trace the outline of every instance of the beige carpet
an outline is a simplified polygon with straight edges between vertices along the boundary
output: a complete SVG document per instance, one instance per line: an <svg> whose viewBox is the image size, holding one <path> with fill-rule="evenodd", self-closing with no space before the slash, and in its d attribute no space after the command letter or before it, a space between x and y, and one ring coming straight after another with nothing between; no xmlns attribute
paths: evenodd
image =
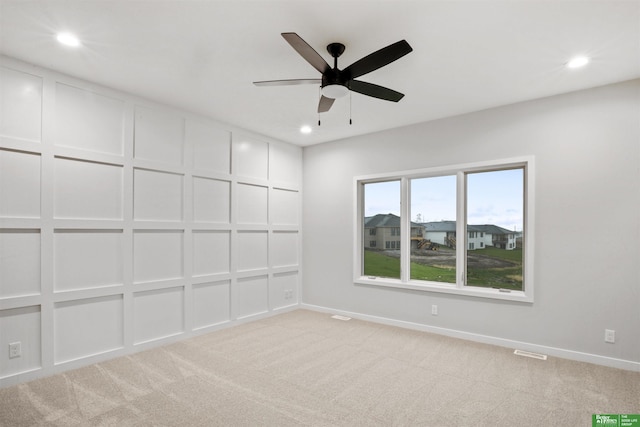
<svg viewBox="0 0 640 427"><path fill-rule="evenodd" d="M151 426L475 426L590 426L593 413L640 413L640 374L555 358L543 361L513 355L512 350L356 320L342 321L333 319L327 314L298 310L270 318L215 332L178 343L0 390L0 426L58 425Z"/></svg>

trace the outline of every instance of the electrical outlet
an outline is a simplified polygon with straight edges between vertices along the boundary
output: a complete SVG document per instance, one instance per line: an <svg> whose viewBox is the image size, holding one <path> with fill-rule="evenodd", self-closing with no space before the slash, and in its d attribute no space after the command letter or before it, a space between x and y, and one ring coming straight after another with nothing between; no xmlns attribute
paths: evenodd
<svg viewBox="0 0 640 427"><path fill-rule="evenodd" d="M9 343L9 358L16 358L21 356L21 342L16 342L12 343Z"/></svg>
<svg viewBox="0 0 640 427"><path fill-rule="evenodd" d="M438 306L436 305L432 305L431 310L431 314L435 316L439 315L438 314Z"/></svg>
<svg viewBox="0 0 640 427"><path fill-rule="evenodd" d="M605 329L605 342L610 343L615 343L615 330Z"/></svg>

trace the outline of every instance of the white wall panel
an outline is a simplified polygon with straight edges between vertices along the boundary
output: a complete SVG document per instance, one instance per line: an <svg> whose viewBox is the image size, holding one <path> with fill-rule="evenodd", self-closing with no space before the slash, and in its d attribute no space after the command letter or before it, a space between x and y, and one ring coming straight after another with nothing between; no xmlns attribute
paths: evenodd
<svg viewBox="0 0 640 427"><path fill-rule="evenodd" d="M297 271L291 272L274 274L269 283L269 298L271 309L275 309L295 304L297 300L299 274Z"/></svg>
<svg viewBox="0 0 640 427"><path fill-rule="evenodd" d="M218 223L230 223L230 218L231 182L197 177L193 177L193 209L194 221Z"/></svg>
<svg viewBox="0 0 640 427"><path fill-rule="evenodd" d="M255 178L264 179L268 179L268 162L269 144L264 142L244 137L237 137L234 133L233 146L233 155L235 167L233 173L239 176L251 177Z"/></svg>
<svg viewBox="0 0 640 427"><path fill-rule="evenodd" d="M114 355L129 354L147 347L145 341L171 341L179 337L196 335L193 331L297 303L290 291L285 294L280 274L294 269L300 255L292 254L291 235L276 235L270 256L271 237L277 232L299 232L302 149L221 125L214 120L158 104L2 56L0 71L0 307L0 388L82 366ZM23 356L8 360L8 342L21 342ZM273 276L282 292L270 296L270 281ZM280 266L273 267L270 257Z"/></svg>
<svg viewBox="0 0 640 427"><path fill-rule="evenodd" d="M170 113L139 106L135 106L135 129L134 154L135 158L140 159L156 161L176 165L183 165L183 159L184 122L183 118Z"/></svg>
<svg viewBox="0 0 640 427"><path fill-rule="evenodd" d="M55 141L56 145L72 147L97 152L118 155L123 155L124 139L124 101L97 94L89 91L57 82L56 87L56 137Z"/></svg>
<svg viewBox="0 0 640 427"><path fill-rule="evenodd" d="M232 298L234 310L234 314L237 318L241 318L261 313L268 312L268 276L255 277L239 279L232 287L233 291Z"/></svg>
<svg viewBox="0 0 640 427"><path fill-rule="evenodd" d="M269 245L271 266L273 267L292 266L298 265L299 262L298 257L299 250L298 245L298 232L283 232L277 231L272 233Z"/></svg>
<svg viewBox="0 0 640 427"><path fill-rule="evenodd" d="M298 225L299 221L299 201L299 193L295 191L284 190L275 188L270 193L271 196L269 202L270 208L269 217L272 224L277 225Z"/></svg>
<svg viewBox="0 0 640 427"><path fill-rule="evenodd" d="M40 293L41 271L40 267L41 239L40 230L0 229L0 299L10 297L36 294Z"/></svg>
<svg viewBox="0 0 640 427"><path fill-rule="evenodd" d="M60 363L121 348L124 344L123 307L123 295L112 295L103 297L62 302L56 303L54 307L54 355L55 363Z"/></svg>
<svg viewBox="0 0 640 427"><path fill-rule="evenodd" d="M134 343L137 344L177 334L183 332L184 328L184 287L171 288L134 293L134 324L133 329Z"/></svg>
<svg viewBox="0 0 640 427"><path fill-rule="evenodd" d="M118 166L64 158L55 158L54 163L55 168L54 175L54 217L59 218L92 219L123 219L123 168Z"/></svg>
<svg viewBox="0 0 640 427"><path fill-rule="evenodd" d="M238 224L267 224L268 218L268 188L261 186L242 184L237 184L237 206L236 215Z"/></svg>
<svg viewBox="0 0 640 427"><path fill-rule="evenodd" d="M141 169L134 169L134 219L138 220L175 221L180 221L183 217L183 176L177 174Z"/></svg>
<svg viewBox="0 0 640 427"><path fill-rule="evenodd" d="M211 274L228 273L230 269L230 231L194 231L192 235L193 247L193 276L199 276Z"/></svg>
<svg viewBox="0 0 640 427"><path fill-rule="evenodd" d="M224 130L204 122L192 120L186 121L186 140L192 144L193 162L193 168L208 170L212 172L230 174L231 148L231 132Z"/></svg>
<svg viewBox="0 0 640 427"><path fill-rule="evenodd" d="M262 269L268 267L268 237L267 232L257 231L258 232L242 231L237 233L237 270L244 271Z"/></svg>
<svg viewBox="0 0 640 427"><path fill-rule="evenodd" d="M230 320L230 281L221 281L219 282L206 283L194 285L192 290L193 300L193 317L194 329L197 329L221 323Z"/></svg>
<svg viewBox="0 0 640 427"><path fill-rule="evenodd" d="M6 68L0 66L0 135L15 138L39 142L41 138L42 96L43 85L41 77Z"/></svg>
<svg viewBox="0 0 640 427"><path fill-rule="evenodd" d="M137 283L171 279L179 278L183 276L183 231L155 230L136 230L134 233L134 255L133 264L134 282Z"/></svg>
<svg viewBox="0 0 640 427"><path fill-rule="evenodd" d="M41 366L41 313L40 306L29 306L6 310L0 310L0 353L0 378L11 375L36 369ZM20 342L22 356L10 359L8 349L10 343L15 343Z"/></svg>
<svg viewBox="0 0 640 427"><path fill-rule="evenodd" d="M30 154L5 150L0 150L0 217L35 218L40 218L40 195L41 160L40 155Z"/></svg>
<svg viewBox="0 0 640 427"><path fill-rule="evenodd" d="M57 230L54 234L54 290L60 291L123 284L123 235L122 230Z"/></svg>
<svg viewBox="0 0 640 427"><path fill-rule="evenodd" d="M269 179L275 182L281 182L296 185L299 183L301 175L301 169L300 152L296 147L282 144L270 144L269 149Z"/></svg>

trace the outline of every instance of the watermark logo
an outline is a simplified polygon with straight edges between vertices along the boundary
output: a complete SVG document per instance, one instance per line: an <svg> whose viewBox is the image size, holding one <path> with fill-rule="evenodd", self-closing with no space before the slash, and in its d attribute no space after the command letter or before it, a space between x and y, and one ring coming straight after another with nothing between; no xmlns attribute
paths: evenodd
<svg viewBox="0 0 640 427"><path fill-rule="evenodd" d="M602 426L619 427L619 419L618 415L606 414L595 414L592 418L592 426Z"/></svg>
<svg viewBox="0 0 640 427"><path fill-rule="evenodd" d="M640 427L640 414L593 414L592 417L592 427Z"/></svg>

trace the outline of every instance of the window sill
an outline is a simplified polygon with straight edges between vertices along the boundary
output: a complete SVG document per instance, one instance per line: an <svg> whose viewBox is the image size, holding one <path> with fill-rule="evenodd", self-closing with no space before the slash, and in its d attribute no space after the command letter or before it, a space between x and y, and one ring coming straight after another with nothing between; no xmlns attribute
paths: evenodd
<svg viewBox="0 0 640 427"><path fill-rule="evenodd" d="M364 285L379 286L389 288L405 289L429 292L442 293L492 299L512 301L528 303L533 303L533 296L527 294L523 291L503 290L491 288L472 287L468 286L463 288L459 288L452 284L444 284L436 282L415 281L403 282L398 279L362 276L355 278L354 283L360 285Z"/></svg>

